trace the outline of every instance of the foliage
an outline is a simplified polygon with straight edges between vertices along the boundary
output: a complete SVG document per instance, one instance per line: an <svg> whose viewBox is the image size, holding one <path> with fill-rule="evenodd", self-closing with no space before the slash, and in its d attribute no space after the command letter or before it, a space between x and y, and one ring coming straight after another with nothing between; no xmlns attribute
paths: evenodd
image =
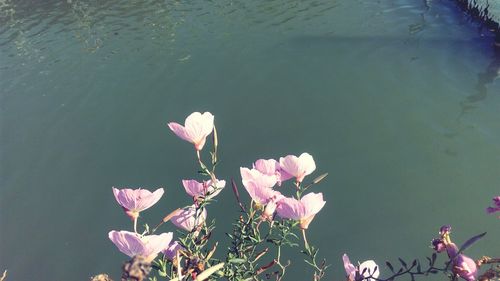
<svg viewBox="0 0 500 281"><path fill-rule="evenodd" d="M226 182L217 178L216 171L218 164L218 138L212 114L196 112L187 117L184 126L173 122L168 125L176 135L194 145L198 170L196 174L204 179L201 183L196 180L184 180L183 185L194 204L173 210L152 229L145 223L143 232L137 230L137 221L140 213L158 201L163 193L163 188L152 193L146 190L113 189L117 201L133 221L134 232L120 231L110 231L110 238L121 251L133 258L123 266L122 280L144 280L149 273L149 280L191 280L195 281L223 279L233 281L283 280L292 262L281 255L284 248L298 249L305 256L304 263L310 268L313 281L322 280L329 266L325 259L319 258L319 249L308 242L307 235L308 226L324 205L322 193L304 193L327 177L326 173L315 178L307 185L303 184L304 178L317 168L311 155L304 153L299 156L289 155L276 160L270 159L258 159L251 169L241 167L242 184L252 200L246 203L241 200L240 191L235 180L231 180L231 187L240 210L232 224L232 232L226 234L231 243L224 254L219 254L218 241L212 241L212 234L216 226L216 220L207 218L207 211L215 201L214 197L224 188ZM499 275L500 270L494 266L500 259L483 257L475 263L462 252L484 237L486 233L473 236L459 248L450 239L451 226L442 226L439 237L432 241L435 252L447 252L448 258L442 267L436 265L437 254L433 253L422 263L418 258L408 262L398 257L397 265L386 261L385 277L379 277L380 269L374 261L367 261L357 266L351 264L346 254L343 258L347 281L392 281L404 276L413 280L420 276L426 276L443 273L452 281L460 277L469 281L477 280L480 265L492 264L479 280L495 280ZM172 233L154 234L169 220L178 228L175 242ZM202 150L210 133L212 137L209 166L202 160ZM288 179L292 179L292 186L283 186ZM280 192L288 191L292 196L287 197ZM274 185L281 185L279 191L274 189ZM489 211L496 211L490 207Z"/></svg>

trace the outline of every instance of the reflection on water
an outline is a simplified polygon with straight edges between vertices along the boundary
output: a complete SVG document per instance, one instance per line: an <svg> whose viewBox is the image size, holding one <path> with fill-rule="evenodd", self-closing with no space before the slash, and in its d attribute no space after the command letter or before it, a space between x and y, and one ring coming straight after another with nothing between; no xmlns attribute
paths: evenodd
<svg viewBox="0 0 500 281"><path fill-rule="evenodd" d="M75 36L77 40L83 44L83 49L91 53L97 51L103 44L102 34L99 33L99 29L103 29L103 27L100 28L95 26L94 21L91 15L96 13L95 12L94 8L88 4L81 1L67 1L71 6L71 10L72 14L76 19L77 27L78 27L75 31Z"/></svg>
<svg viewBox="0 0 500 281"><path fill-rule="evenodd" d="M186 33L182 35L198 41L201 34L207 32L216 37L231 35L239 29L272 28L284 26L286 31L294 28L292 22L305 22L322 16L340 4L334 1L285 1L281 0L252 2L228 0L224 1L161 1L157 0L141 1L84 1L78 0L56 1L45 1L36 5L29 1L19 1L1 0L0 5L0 47L15 42L19 55L36 55L36 45L50 44L54 40L59 40L51 35L65 37L67 32L73 33L73 39L79 42L83 50L92 54L117 36L130 36L136 40L147 40L164 48L171 48L170 44L176 41L176 28L181 25Z"/></svg>

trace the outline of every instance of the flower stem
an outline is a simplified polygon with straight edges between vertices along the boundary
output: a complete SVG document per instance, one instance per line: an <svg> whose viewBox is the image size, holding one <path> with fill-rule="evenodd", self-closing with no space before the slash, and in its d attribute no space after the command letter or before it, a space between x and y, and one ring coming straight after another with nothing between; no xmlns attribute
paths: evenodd
<svg viewBox="0 0 500 281"><path fill-rule="evenodd" d="M136 215L134 218L134 232L137 233L137 224L138 218Z"/></svg>
<svg viewBox="0 0 500 281"><path fill-rule="evenodd" d="M202 171L206 173L211 179L215 189L216 187L217 189L216 184L216 177L212 169L212 171L211 172L203 162L201 158L201 155L199 150L196 150L197 158L199 164Z"/></svg>
<svg viewBox="0 0 500 281"><path fill-rule="evenodd" d="M199 163L202 168L205 167L205 166L202 161L201 158L200 151L198 150L196 150L197 158Z"/></svg>
<svg viewBox="0 0 500 281"><path fill-rule="evenodd" d="M304 246L306 250L310 253L310 250L306 235L305 229L302 229L302 234L304 242Z"/></svg>

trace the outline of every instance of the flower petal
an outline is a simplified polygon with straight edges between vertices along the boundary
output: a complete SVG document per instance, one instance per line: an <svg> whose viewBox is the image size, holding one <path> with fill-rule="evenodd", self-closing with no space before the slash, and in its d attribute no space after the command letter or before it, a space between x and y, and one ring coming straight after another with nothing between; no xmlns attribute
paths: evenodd
<svg viewBox="0 0 500 281"><path fill-rule="evenodd" d="M135 193L133 189L126 188L122 189L121 190L113 187L112 189L116 200L122 207L128 210L135 210L136 208L136 198Z"/></svg>
<svg viewBox="0 0 500 281"><path fill-rule="evenodd" d="M253 200L259 204L264 205L268 203L270 199L274 197L279 198L283 197L280 192L279 192L267 187L264 187L255 183L254 181L246 181L246 185L244 182L244 186L247 191L252 199Z"/></svg>
<svg viewBox="0 0 500 281"><path fill-rule="evenodd" d="M140 212L149 208L155 204L160 200L164 193L164 188L160 188L151 193L149 190L142 189L136 190L136 194L137 198L136 201L137 203L136 210Z"/></svg>
<svg viewBox="0 0 500 281"><path fill-rule="evenodd" d="M301 200L305 208L306 215L308 216L317 214L324 206L327 202L323 200L323 194L321 193L308 193L308 194L302 197Z"/></svg>
<svg viewBox="0 0 500 281"><path fill-rule="evenodd" d="M296 198L291 198L285 197L280 200L276 209L278 215L282 218L290 219L299 220L306 217L306 212L303 204L301 201L294 199Z"/></svg>
<svg viewBox="0 0 500 281"><path fill-rule="evenodd" d="M367 260L362 263L358 266L359 268L359 274L363 276L364 277L366 281L375 281L375 279L369 278L366 277L371 277L378 278L378 277L380 273L378 265L372 260ZM365 270L366 267L366 272ZM364 273L362 272L365 271Z"/></svg>
<svg viewBox="0 0 500 281"><path fill-rule="evenodd" d="M146 257L151 260L155 258L159 252L160 252L168 247L173 237L173 233L171 232L167 232L169 233L163 233L159 235L151 235L143 236L141 240L142 240L144 249L141 255Z"/></svg>
<svg viewBox="0 0 500 281"><path fill-rule="evenodd" d="M189 141L187 142L192 142L191 138L187 134L185 128L181 125L177 123L173 122L169 122L171 123L168 123L169 128L179 137L184 140Z"/></svg>
<svg viewBox="0 0 500 281"><path fill-rule="evenodd" d="M269 175L275 175L277 170L278 172L280 168L280 167L278 162L276 160L272 159L258 159L260 160L256 160L253 166L254 168L255 169L264 174Z"/></svg>
<svg viewBox="0 0 500 281"><path fill-rule="evenodd" d="M202 114L198 112L194 112L186 118L185 123L185 130L186 134L197 147L198 151L202 149L206 140L206 137L211 133L213 129L214 117L211 113L207 112Z"/></svg>
<svg viewBox="0 0 500 281"><path fill-rule="evenodd" d="M203 196L204 196L205 191L203 185L203 183L201 183L195 180L182 180L183 185L185 189L186 193L192 197Z"/></svg>
<svg viewBox="0 0 500 281"><path fill-rule="evenodd" d="M240 168L240 172L242 179L243 185L246 185L246 182L251 181L252 181L256 184L262 187L270 188L274 186L278 180L276 176L274 175L267 175L262 173L256 169L250 169L243 167Z"/></svg>
<svg viewBox="0 0 500 281"><path fill-rule="evenodd" d="M177 254L177 252L184 249L178 241L172 241L174 242L170 242L169 246L162 251L163 254L170 260L174 260Z"/></svg>
<svg viewBox="0 0 500 281"><path fill-rule="evenodd" d="M111 241L117 246L120 251L130 257L134 257L136 255L140 255L144 252L144 247L139 235L133 232L125 231L113 231L115 230L109 232L108 236Z"/></svg>
<svg viewBox="0 0 500 281"><path fill-rule="evenodd" d="M192 231L199 226L203 224L207 216L207 212L205 208L198 216L198 219L196 219L196 208L193 204L192 206L182 209L178 211L171 217L170 221L176 226L187 231Z"/></svg>
<svg viewBox="0 0 500 281"><path fill-rule="evenodd" d="M298 182L303 182L304 177L312 173L316 168L315 162L310 154L306 153L302 153L299 157L292 155L290 155L280 158L280 166L283 171L292 176L295 177Z"/></svg>
<svg viewBox="0 0 500 281"><path fill-rule="evenodd" d="M173 122L168 123L169 128L179 137L195 145L196 150L201 150L206 142L206 137L212 132L214 125L214 117L211 113L207 112L202 114L199 112L194 112L186 118L184 126L177 123Z"/></svg>
<svg viewBox="0 0 500 281"><path fill-rule="evenodd" d="M348 278L348 280L354 280L355 276L356 270L355 266L351 263L347 254L344 254L342 257L343 262L345 271L346 271L346 275Z"/></svg>

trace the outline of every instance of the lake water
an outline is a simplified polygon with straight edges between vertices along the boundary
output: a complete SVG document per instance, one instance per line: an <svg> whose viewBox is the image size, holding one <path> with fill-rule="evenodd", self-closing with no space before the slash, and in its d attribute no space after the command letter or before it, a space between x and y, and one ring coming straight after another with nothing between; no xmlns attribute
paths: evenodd
<svg viewBox="0 0 500 281"><path fill-rule="evenodd" d="M0 269L9 269L8 280L83 280L105 271L118 280L121 263L126 259L106 237L111 229L130 229L131 224L113 198L111 187L166 187L166 196L142 217L153 225L169 211L190 202L181 185L181 179L197 177L193 147L177 138L166 127L167 121L181 121L193 111L210 111L215 115L220 141L219 178L240 180L239 166L249 166L254 160L308 152L315 157L318 175L327 171L330 176L313 191L323 192L327 203L310 227L309 240L322 248L320 252L333 265L325 280L342 280L344 275L340 257L346 251L354 261L372 259L378 262L431 255L428 246L442 224L453 224L455 240L459 243L471 236L488 230L488 235L467 252L472 256L500 256L500 221L483 211L494 195L500 195L500 78L500 55L492 50L492 35L471 21L450 0L284 0L158 1L154 0L108 1L51 1L1 0L0 11ZM208 211L218 222L216 238L223 239L238 211L229 188ZM294 263L287 280L311 280L299 256L292 256ZM170 232L175 228L169 223L161 230Z"/></svg>

